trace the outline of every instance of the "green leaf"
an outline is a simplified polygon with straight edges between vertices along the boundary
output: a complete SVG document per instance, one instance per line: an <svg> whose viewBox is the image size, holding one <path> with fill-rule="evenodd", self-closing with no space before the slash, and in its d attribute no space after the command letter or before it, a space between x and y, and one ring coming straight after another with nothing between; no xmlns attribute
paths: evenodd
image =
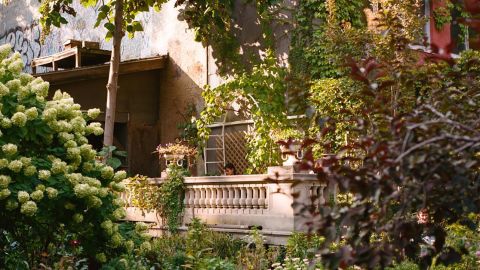
<svg viewBox="0 0 480 270"><path fill-rule="evenodd" d="M104 24L104 26L109 32L113 33L115 29L115 25L112 23L108 22Z"/></svg>
<svg viewBox="0 0 480 270"><path fill-rule="evenodd" d="M142 24L138 21L134 21L132 22L132 26L134 30L135 31L142 31L144 30Z"/></svg>
<svg viewBox="0 0 480 270"><path fill-rule="evenodd" d="M116 169L120 167L122 163L121 163L120 159L114 157L107 159L107 165L111 166L114 169Z"/></svg>

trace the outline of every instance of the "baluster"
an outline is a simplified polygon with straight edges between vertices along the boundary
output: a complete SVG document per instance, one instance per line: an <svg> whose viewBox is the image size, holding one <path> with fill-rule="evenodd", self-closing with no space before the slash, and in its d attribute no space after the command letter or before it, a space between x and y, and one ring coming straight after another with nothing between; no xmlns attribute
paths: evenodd
<svg viewBox="0 0 480 270"><path fill-rule="evenodd" d="M209 188L210 192L209 205L210 208L214 208L216 207L215 203L217 194L216 191L216 189L212 187Z"/></svg>
<svg viewBox="0 0 480 270"><path fill-rule="evenodd" d="M198 188L194 188L194 191L195 193L193 207L195 208L199 208L200 206L200 196L201 198L200 189Z"/></svg>
<svg viewBox="0 0 480 270"><path fill-rule="evenodd" d="M186 208L190 207L189 202L190 194L188 188L185 192L184 200L184 204Z"/></svg>
<svg viewBox="0 0 480 270"><path fill-rule="evenodd" d="M266 205L266 198L265 193L266 195L265 189L264 187L260 187L259 190L259 198L258 202L259 208L267 208L265 207Z"/></svg>
<svg viewBox="0 0 480 270"><path fill-rule="evenodd" d="M240 201L239 199L240 208L246 208L246 200L247 194L246 187L240 187Z"/></svg>
<svg viewBox="0 0 480 270"><path fill-rule="evenodd" d="M269 205L268 198L268 193L267 195L268 190L266 186L261 189L263 189L264 203L264 208L267 209L268 209L268 203Z"/></svg>
<svg viewBox="0 0 480 270"><path fill-rule="evenodd" d="M199 208L204 208L205 206L206 190L204 188L200 187L199 189L200 191Z"/></svg>
<svg viewBox="0 0 480 270"><path fill-rule="evenodd" d="M237 187L234 187L234 195L233 204L233 208L240 208L240 203L239 205L240 197L240 189L237 185Z"/></svg>
<svg viewBox="0 0 480 270"><path fill-rule="evenodd" d="M259 187L255 186L252 188L253 190L252 203L252 207L256 209L257 208L259 208Z"/></svg>
<svg viewBox="0 0 480 270"><path fill-rule="evenodd" d="M252 197L253 193L253 188L251 187L246 187L246 193L247 191L246 200L246 207L249 208L253 208L252 202L253 200L252 201L253 195Z"/></svg>
<svg viewBox="0 0 480 270"><path fill-rule="evenodd" d="M209 208L211 207L210 202L212 196L211 191L211 189L209 188L205 188L205 195L206 193L205 202L205 208Z"/></svg>
<svg viewBox="0 0 480 270"><path fill-rule="evenodd" d="M228 189L227 187L223 187L221 188L222 192L222 197L221 204L221 208L228 208L228 202L227 204L228 198Z"/></svg>
<svg viewBox="0 0 480 270"><path fill-rule="evenodd" d="M222 189L218 187L216 189L215 187L216 193L215 208L219 208L223 207L221 205L223 196Z"/></svg>
<svg viewBox="0 0 480 270"><path fill-rule="evenodd" d="M195 189L191 188L187 189L187 190L189 194L189 202L188 204L190 208L194 207L195 199Z"/></svg>
<svg viewBox="0 0 480 270"><path fill-rule="evenodd" d="M228 186L228 201L227 199L228 208L233 208L234 206L234 188L230 186L229 188Z"/></svg>

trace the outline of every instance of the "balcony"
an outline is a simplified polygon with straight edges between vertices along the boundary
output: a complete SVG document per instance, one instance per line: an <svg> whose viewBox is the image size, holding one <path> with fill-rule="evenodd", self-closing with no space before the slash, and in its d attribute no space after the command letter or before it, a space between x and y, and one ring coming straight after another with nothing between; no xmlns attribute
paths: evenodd
<svg viewBox="0 0 480 270"><path fill-rule="evenodd" d="M266 238L266 242L272 244L285 244L286 239L295 231L303 231L307 229L305 223L312 217L307 214L299 215L292 206L295 198L295 207L302 205L310 205L317 209L325 202L328 197L326 185L320 183L314 174L284 173L275 178L272 174L221 176L189 177L185 178L186 189L184 202L185 208L181 230L186 230L192 218L199 218L215 231L225 232L238 236L248 235L253 227L257 227ZM127 203L127 220L148 222L154 224L151 229L152 235L160 235L164 230L161 219L154 211L143 215L141 210L131 206L128 192L122 195ZM162 185L163 178L151 178L151 184Z"/></svg>

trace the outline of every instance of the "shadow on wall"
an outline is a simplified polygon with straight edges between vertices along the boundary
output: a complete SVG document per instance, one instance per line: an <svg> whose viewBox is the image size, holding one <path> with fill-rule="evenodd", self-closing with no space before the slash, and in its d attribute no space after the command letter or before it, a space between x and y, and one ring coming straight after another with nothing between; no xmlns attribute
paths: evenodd
<svg viewBox="0 0 480 270"><path fill-rule="evenodd" d="M12 46L14 51L16 51L20 53L25 64L24 72L31 72L31 68L30 65L33 59L39 57L41 54L42 47L40 41L41 31L38 22L34 20L32 8L33 9L39 8L31 5L27 5L26 1L11 1L8 5L0 4L0 46L9 42Z"/></svg>
<svg viewBox="0 0 480 270"><path fill-rule="evenodd" d="M191 76L199 77L206 72L204 68L192 66L189 70L190 75L185 71L170 57L167 65L161 76L159 102L159 144L164 144L173 142L180 136L180 132L178 125L185 122L184 115L188 104L194 104L196 109L198 113L203 106L203 100L201 96L202 87L193 80ZM164 160L159 160L160 164L160 172L165 168Z"/></svg>

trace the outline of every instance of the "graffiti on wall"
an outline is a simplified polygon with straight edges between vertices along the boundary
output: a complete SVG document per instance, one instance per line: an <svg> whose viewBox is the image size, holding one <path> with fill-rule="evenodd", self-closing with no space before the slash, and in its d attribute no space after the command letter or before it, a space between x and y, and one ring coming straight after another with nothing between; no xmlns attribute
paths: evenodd
<svg viewBox="0 0 480 270"><path fill-rule="evenodd" d="M40 56L42 47L40 41L41 31L39 25L36 23L34 23L29 26L25 27L21 27L19 26L8 30L4 33L0 35L0 44L10 43L15 51L19 52L22 56L22 58L26 66L25 71L29 72L31 69L30 65L33 59Z"/></svg>

